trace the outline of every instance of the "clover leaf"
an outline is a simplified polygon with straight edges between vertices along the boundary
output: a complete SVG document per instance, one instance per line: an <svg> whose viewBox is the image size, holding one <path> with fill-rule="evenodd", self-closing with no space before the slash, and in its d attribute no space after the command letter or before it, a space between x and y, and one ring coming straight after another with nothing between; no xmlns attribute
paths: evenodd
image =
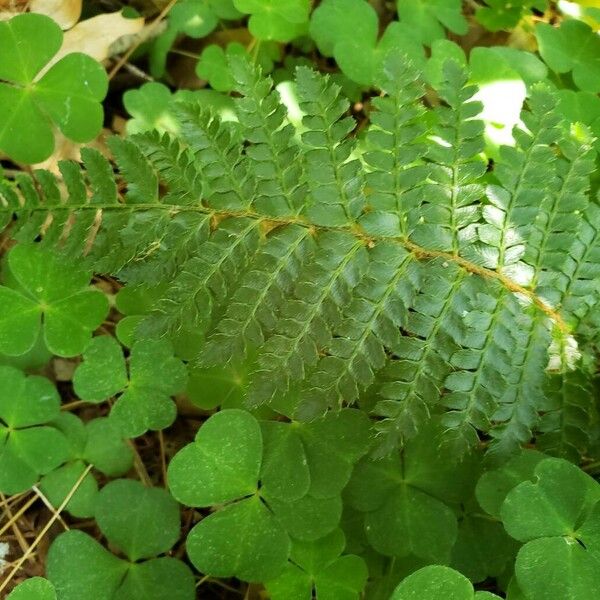
<svg viewBox="0 0 600 600"><path fill-rule="evenodd" d="M73 487L86 470L86 465L90 464L103 474L114 477L122 475L130 469L133 463L133 453L112 421L106 418L95 419L85 424L75 415L68 413L63 413L51 423L63 433L69 442L69 455L66 463L44 476L40 482L40 489L55 508L60 506ZM65 507L68 512L77 518L88 518L94 516L96 496L98 492L98 485L93 473L88 473L81 482Z"/></svg>
<svg viewBox="0 0 600 600"><path fill-rule="evenodd" d="M458 533L457 519L454 508L467 498L475 483L479 468L479 457L475 454L470 455L458 464L453 464L440 446L442 427L433 420L417 437L407 443L401 455L394 454L380 460L364 459L358 463L346 491L346 498L353 508L364 513L364 527L367 539L374 549L385 555L402 557L412 553L418 557L437 562L445 563L449 561L451 551Z"/></svg>
<svg viewBox="0 0 600 600"><path fill-rule="evenodd" d="M136 89L127 90L123 95L123 103L125 108L132 117L127 123L127 134L133 134L154 129L161 131L177 132L178 128L175 117L169 109L173 97L168 87L158 82L149 82Z"/></svg>
<svg viewBox="0 0 600 600"><path fill-rule="evenodd" d="M48 424L60 415L60 399L55 388L48 379L38 376L27 376L20 371L10 366L0 366L0 492L7 494L14 494L24 491L36 483L40 475L46 474L60 465L67 459L69 450L67 441L62 432Z"/></svg>
<svg viewBox="0 0 600 600"><path fill-rule="evenodd" d="M199 507L225 503L239 499L205 518L193 528L188 537L187 550L191 561L201 572L217 576L234 576L249 581L262 581L273 578L284 568L289 552L289 539L285 531L257 495L263 447L260 425L252 415L236 408L215 413L200 429L194 442L177 453L169 465L168 478L171 492L176 499L186 505Z"/></svg>
<svg viewBox="0 0 600 600"><path fill-rule="evenodd" d="M248 29L253 36L260 40L272 40L282 42L287 42L306 33L311 4L309 0L233 0L235 7L241 12L251 14L248 24Z"/></svg>
<svg viewBox="0 0 600 600"><path fill-rule="evenodd" d="M535 33L539 46L539 51L546 64L555 72L559 74L571 72L575 85L581 90L595 93L600 92L600 37L586 24L577 20L569 20L563 22L559 28L543 23L538 24L535 29Z"/></svg>
<svg viewBox="0 0 600 600"><path fill-rule="evenodd" d="M324 0L313 12L310 25L310 33L322 54L326 56L334 57L343 73L352 80L363 85L371 85L377 73L382 66L386 56L390 53L402 53L417 63L423 63L423 49L414 29L404 23L393 22L388 25L382 37L378 41L379 24L377 14L371 5L365 0Z"/></svg>
<svg viewBox="0 0 600 600"><path fill-rule="evenodd" d="M220 19L238 19L243 15L235 9L231 0L179 0L170 10L166 28L153 43L150 54L151 73L156 77L162 77L165 73L167 54L180 33L193 38L203 38L212 32L217 26Z"/></svg>
<svg viewBox="0 0 600 600"><path fill-rule="evenodd" d="M3 117L0 127L0 149L17 161L29 163L41 162L52 154L54 147L53 125L57 126L65 136L77 142L86 142L94 138L101 130L103 115L101 103L107 92L107 76L102 66L88 55L81 53L68 54L47 68L48 64L61 48L63 37L61 29L52 19L40 14L29 13L19 15L0 23L0 53L2 60L0 67L0 107Z"/></svg>
<svg viewBox="0 0 600 600"><path fill-rule="evenodd" d="M64 464L44 476L40 481L39 488L53 506L57 507L61 505L76 483L86 470L86 464L82 457L87 435L85 425L77 416L69 413L61 413L51 424L63 433L68 443L69 453ZM65 507L66 511L78 518L89 518L94 516L94 504L98 489L97 481L91 473L87 473Z"/></svg>
<svg viewBox="0 0 600 600"><path fill-rule="evenodd" d="M549 600L553 598L597 598L600 593L600 485L574 465L562 459L549 458L539 462L535 469L536 482L524 481L510 491L502 504L501 515L504 527L511 536L524 543L517 556L515 571L518 585L529 600Z"/></svg>
<svg viewBox="0 0 600 600"><path fill-rule="evenodd" d="M175 498L186 505L200 507L229 504L205 518L191 531L187 543L188 553L192 562L202 572L217 576L233 576L250 581L263 581L274 578L283 570L289 554L290 538L310 542L327 535L336 528L340 520L342 508L340 493L350 476L352 466L368 449L369 421L361 411L346 409L308 424L292 423L263 423L261 428L256 418L246 411L228 408L212 416L201 427L194 442L183 448L171 461L168 472L169 486ZM228 540L234 535L233 531L245 532L234 548Z"/></svg>
<svg viewBox="0 0 600 600"><path fill-rule="evenodd" d="M167 340L143 340L133 343L127 363L122 349L114 338L107 336L98 336L92 340L83 355L83 362L76 370L73 381L75 391L82 400L99 403L115 395L119 396L110 413L110 418L119 428L125 437L136 437L150 430L158 430L170 426L176 418L176 407L170 397L184 390L187 382L187 371L183 363L173 356L173 348Z"/></svg>
<svg viewBox="0 0 600 600"><path fill-rule="evenodd" d="M499 596L485 591L479 591L475 592L470 581L460 573L448 567L440 565L432 565L421 568L404 579L395 590L390 600L499 600Z"/></svg>
<svg viewBox="0 0 600 600"><path fill-rule="evenodd" d="M471 499L465 503L462 513L459 517L457 539L452 549L450 566L456 569L466 576L473 582L480 582L490 577L497 577L503 573L510 561L514 560L519 546L517 542L508 535L500 522L483 513L475 500Z"/></svg>
<svg viewBox="0 0 600 600"><path fill-rule="evenodd" d="M47 580L41 577L32 577L19 584L8 596L6 600L57 600L56 592L53 585Z"/></svg>
<svg viewBox="0 0 600 600"><path fill-rule="evenodd" d="M199 77L207 80L213 89L220 92L230 92L236 87L230 65L230 58L237 56L249 56L247 49L238 42L230 42L224 50L221 46L214 44L209 45L203 49L200 59L196 67L196 72ZM273 71L274 63L279 59L280 51L277 45L273 42L263 42L256 50L254 61L262 70L265 75Z"/></svg>
<svg viewBox="0 0 600 600"><path fill-rule="evenodd" d="M236 86L229 66L228 59L233 56L242 56L246 55L246 50L244 46L237 42L230 42L224 50L220 45L212 44L203 49L201 56L196 67L196 72L199 77L208 81L211 87L215 90L221 92L229 92Z"/></svg>
<svg viewBox="0 0 600 600"><path fill-rule="evenodd" d="M150 600L193 600L195 592L193 575L187 566L177 559L169 557L153 558L169 551L180 535L180 516L177 504L164 489L144 487L140 482L130 480L114 480L99 492L96 503L96 518L99 528L110 544L125 555L125 560L118 558L87 534L76 530L67 531L56 538L49 550L47 561L47 577L54 585L61 600L79 600L83 598L146 598Z"/></svg>
<svg viewBox="0 0 600 600"><path fill-rule="evenodd" d="M123 103L127 111L133 117L127 121L126 130L129 135L154 130L162 132L178 133L180 128L174 109L177 102L182 100L189 101L196 101L211 107L224 118L232 114L233 102L229 97L208 89L198 90L182 90L172 93L167 86L157 82L148 82L138 88L127 90L123 95Z"/></svg>
<svg viewBox="0 0 600 600"><path fill-rule="evenodd" d="M424 44L429 45L435 40L445 37L444 27L459 35L464 35L468 29L468 24L462 13L462 0L397 0L398 18L417 32L419 38Z"/></svg>
<svg viewBox="0 0 600 600"><path fill-rule="evenodd" d="M534 8L540 11L544 11L547 6L547 0L485 0L485 6L478 8L475 13L475 17L484 27L490 31L509 30L516 26L523 17L526 12Z"/></svg>
<svg viewBox="0 0 600 600"><path fill-rule="evenodd" d="M300 499L308 493L315 498L325 499L338 496L349 480L354 464L367 453L369 442L369 422L359 410L345 409L307 423L285 423L270 421L261 423L265 449L261 475L261 481L265 492L272 498L287 502Z"/></svg>
<svg viewBox="0 0 600 600"><path fill-rule="evenodd" d="M280 576L265 583L266 587L272 600L286 600L290 598L312 598L314 593L317 598L332 598L348 600L358 600L366 582L368 573L365 563L362 558L350 554L342 555L345 545L345 538L342 530L336 529L325 537L315 542L306 543L296 542L292 545L290 561Z"/></svg>
<svg viewBox="0 0 600 600"><path fill-rule="evenodd" d="M10 251L8 263L11 272L18 284L18 290L0 285L0 352L14 356L24 354L33 348L42 329L46 347L54 354L66 357L78 355L84 350L93 332L104 320L108 312L108 302L106 296L98 291L89 289L90 273L46 248L30 244L19 244Z"/></svg>
<svg viewBox="0 0 600 600"><path fill-rule="evenodd" d="M482 474L476 485L475 492L478 503L489 514L499 519L502 505L508 493L516 486L524 481L533 479L535 468L546 456L534 450L525 449L510 459L501 468L489 470Z"/></svg>

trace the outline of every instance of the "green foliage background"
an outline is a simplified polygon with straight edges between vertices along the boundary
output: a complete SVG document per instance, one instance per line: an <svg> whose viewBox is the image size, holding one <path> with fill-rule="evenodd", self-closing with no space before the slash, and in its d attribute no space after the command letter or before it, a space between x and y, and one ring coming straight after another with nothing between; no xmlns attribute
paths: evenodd
<svg viewBox="0 0 600 600"><path fill-rule="evenodd" d="M595 478L600 457L597 365L600 324L600 213L597 172L600 125L600 7L592 0L577 2L424 0L384 2L357 0L179 0L133 59L155 79L140 86L109 87L103 67L84 54L69 54L47 68L61 46L62 32L50 18L30 12L0 23L0 144L6 170L0 182L0 226L3 251L0 292L0 492L13 503L37 494L69 530L44 532L52 540L37 573L27 573L18 554L0 587L13 600L113 600L265 597L280 600L555 600L600 598L600 485ZM60 160L54 173L24 166L52 155L57 131L77 143L95 139L102 125L103 103L106 120L117 110L129 116L123 135L109 138L107 154L83 146L79 163ZM192 60L195 89L178 89L176 57ZM0 537L15 523L6 511Z"/></svg>

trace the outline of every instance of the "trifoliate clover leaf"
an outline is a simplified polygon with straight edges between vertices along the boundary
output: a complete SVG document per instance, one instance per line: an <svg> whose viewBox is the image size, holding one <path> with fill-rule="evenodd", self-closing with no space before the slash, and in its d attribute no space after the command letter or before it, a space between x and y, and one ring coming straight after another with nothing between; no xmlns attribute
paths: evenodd
<svg viewBox="0 0 600 600"><path fill-rule="evenodd" d="M595 93L600 92L600 37L586 24L577 20L569 20L563 22L559 28L543 23L538 24L535 29L535 34L538 42L540 54L550 69L559 74L571 72L575 85L581 90Z"/></svg>
<svg viewBox="0 0 600 600"><path fill-rule="evenodd" d="M47 580L41 577L32 577L19 584L8 596L6 600L57 600L56 592L53 585Z"/></svg>
<svg viewBox="0 0 600 600"><path fill-rule="evenodd" d="M235 576L246 581L263 581L273 578L279 574L284 567L289 553L289 537L258 496L252 495L247 498L231 504L203 519L190 533L187 540L187 551L191 561L201 572L219 577Z"/></svg>
<svg viewBox="0 0 600 600"><path fill-rule="evenodd" d="M152 558L169 551L180 535L180 516L177 504L165 490L145 487L139 482L131 480L117 480L110 483L101 490L97 497L95 516L100 529L110 543L125 554L127 560L119 559L106 550L90 536L79 531L69 531L56 538L49 551L47 563L48 578L53 582L61 599L70 600L85 598L146 598L150 600L191 600L195 597L193 576L189 568L180 561L169 557Z"/></svg>
<svg viewBox="0 0 600 600"><path fill-rule="evenodd" d="M386 56L390 53L401 53L418 63L423 62L423 48L413 29L408 24L393 22L387 27L382 37L378 41L379 24L377 14L371 5L365 0L324 0L314 11L311 18L310 32L320 51L326 56L334 57L343 73L352 80L363 85L371 85L377 72L381 69Z"/></svg>
<svg viewBox="0 0 600 600"><path fill-rule="evenodd" d="M166 29L155 39L150 52L150 65L152 74L156 77L162 77L165 72L167 55L171 47L179 35L183 34L193 38L203 38L212 32L217 26L220 19L237 19L243 15L235 9L231 0L179 0L170 10Z"/></svg>
<svg viewBox="0 0 600 600"><path fill-rule="evenodd" d="M208 89L200 90L182 90L172 93L165 85L155 82L149 82L144 84L139 88L126 91L123 96L123 102L126 109L132 118L127 121L126 130L129 135L154 130L176 134L181 129L174 110L177 102L182 100L189 101L197 101L214 109L216 113L223 117L231 116L233 105L231 98Z"/></svg>
<svg viewBox="0 0 600 600"><path fill-rule="evenodd" d="M334 530L340 521L342 505L339 493L351 471L351 461L348 465L348 474L339 479L334 477L334 468L348 447L350 456L346 461L355 460L367 450L365 442L348 439L354 434L360 436L360 428L346 431L348 438L340 437L341 446L329 464L334 483L327 490L331 497L315 497L308 493L311 488L309 477L315 454L330 446L325 438L320 448L314 440L319 432L315 430L309 440L315 447L312 455L306 452L301 434L295 431L304 427L298 424L282 424L287 430L273 430L267 426L264 437L258 422L250 413L235 409L228 409L215 414L199 430L195 442L185 447L174 457L169 466L169 486L175 498L189 506L204 507L233 502L202 520L189 534L187 546L190 559L201 572L217 576L233 576L250 581L263 581L276 577L286 564L291 537L308 541L316 540ZM318 482L329 459L322 456L316 470L317 491L326 487ZM292 466L279 475L274 474L275 461L295 460ZM226 540L234 538L238 544L234 547ZM239 532L245 532L243 539L239 539ZM334 437L334 426L329 436ZM298 468L300 475L293 473Z"/></svg>
<svg viewBox="0 0 600 600"><path fill-rule="evenodd" d="M398 14L400 21L408 25L417 33L418 37L424 44L429 45L435 40L445 37L444 27L455 33L463 36L468 31L468 24L462 13L462 0L397 0Z"/></svg>
<svg viewBox="0 0 600 600"><path fill-rule="evenodd" d="M63 433L48 424L60 415L60 399L55 388L49 380L39 376L27 376L13 367L2 366L0 373L0 492L7 494L14 494L22 492L36 483L40 475L48 473L59 466L67 459L69 452L68 442Z"/></svg>
<svg viewBox="0 0 600 600"><path fill-rule="evenodd" d="M125 599L142 598L146 600L193 600L195 596L194 578L189 568L180 560L169 557L163 557L135 563L119 559L90 536L78 530L70 530L58 536L52 544L48 553L46 568L48 578L54 585L61 600L80 600L84 598L106 599L121 598ZM146 513L139 515L136 506L127 507L120 505L119 510L129 514L129 526L140 530L140 537L146 524Z"/></svg>
<svg viewBox="0 0 600 600"><path fill-rule="evenodd" d="M133 455L131 448L125 442L116 426L107 418L95 419L85 424L75 415L68 413L63 413L51 423L64 434L69 444L69 454L67 462L43 477L40 483L40 489L54 507L60 506L84 472L89 463L107 476L116 476L123 475L132 467ZM88 473L81 482L65 507L68 512L77 518L86 518L94 516L96 496L98 492L98 485L93 473Z"/></svg>
<svg viewBox="0 0 600 600"><path fill-rule="evenodd" d="M506 462L501 468L487 471L482 474L476 485L475 492L477 500L483 509L489 514L499 519L501 507L508 493L516 486L524 481L533 479L535 468L546 456L534 450L525 449Z"/></svg>
<svg viewBox="0 0 600 600"><path fill-rule="evenodd" d="M482 512L477 502L472 499L467 502L459 519L458 535L452 550L450 566L456 569L466 576L473 582L480 582L489 577L497 577L504 571L510 561L514 560L518 549L518 543L507 534L500 522L490 518Z"/></svg>
<svg viewBox="0 0 600 600"><path fill-rule="evenodd" d="M153 557L166 552L175 544L180 534L180 518L179 509L174 499L163 489L146 487L136 480L123 479L110 482L100 492L97 499L95 518L100 529L109 541L123 552L132 562Z"/></svg>
<svg viewBox="0 0 600 600"><path fill-rule="evenodd" d="M265 446L261 477L261 481L265 491L270 497L287 502L297 500L308 493L315 498L333 498L340 494L350 478L354 464L368 452L370 422L360 410L345 409L335 413L330 413L309 423L279 423L271 421L263 423L263 437ZM282 468L282 464L287 464L287 468Z"/></svg>
<svg viewBox="0 0 600 600"><path fill-rule="evenodd" d="M48 64L58 52L62 44L63 34L60 28L52 19L40 14L26 13L0 23L0 53L2 60L0 68L0 107L3 117L0 127L0 149L17 161L29 163L41 162L52 154L54 147L53 125L57 126L65 136L77 142L90 141L98 134L102 126L103 112L101 103L107 92L107 76L102 66L88 55L81 53L68 54L48 68Z"/></svg>
<svg viewBox="0 0 600 600"><path fill-rule="evenodd" d="M311 4L310 0L233 0L235 7L241 12L251 14L248 24L248 29L253 36L260 40L272 40L282 42L287 42L306 33Z"/></svg>
<svg viewBox="0 0 600 600"><path fill-rule="evenodd" d="M524 481L511 490L507 495L501 507L501 517L505 528L512 537L523 542L543 537L558 536L576 536L577 529L593 506L600 498L600 486L590 477L574 465L563 459L547 458L537 464L534 473L537 481Z"/></svg>
<svg viewBox="0 0 600 600"><path fill-rule="evenodd" d="M414 572L402 581L395 590L390 600L500 600L499 596L488 592L475 592L471 583L464 575L448 567L440 565L431 565Z"/></svg>
<svg viewBox="0 0 600 600"><path fill-rule="evenodd" d="M234 78L231 70L230 61L233 57L248 56L248 50L238 42L231 42L224 48L214 44L208 46L203 50L195 71L199 77L208 81L213 89L220 92L230 92L235 88ZM254 61L261 68L263 73L268 74L273 70L274 62L279 59L280 51L277 45L273 42L264 42L257 48Z"/></svg>
<svg viewBox="0 0 600 600"><path fill-rule="evenodd" d="M42 478L39 485L40 490L54 507L59 507L70 493L86 469L86 464L82 458L87 436L84 423L76 416L64 411L51 424L64 434L69 446L69 454L65 463ZM94 504L98 489L97 481L92 474L88 472L78 486L76 490L65 507L66 511L77 518L88 518L94 516Z"/></svg>
<svg viewBox="0 0 600 600"><path fill-rule="evenodd" d="M519 484L508 493L501 509L501 516L505 528L512 537L525 543L518 553L515 568L518 585L529 600L549 600L553 598L597 598L600 592L600 485L573 464L561 459L544 459L535 468L536 482L526 481Z"/></svg>
<svg viewBox="0 0 600 600"><path fill-rule="evenodd" d="M134 343L128 361L128 377L125 357L117 341L108 336L95 337L83 354L83 362L74 374L74 389L81 399L92 402L101 402L114 395L120 394L111 411L110 417L125 437L136 437L150 430L158 430L170 426L176 417L176 407L170 397L184 390L187 382L187 371L183 363L173 356L173 348L167 340L144 340Z"/></svg>
<svg viewBox="0 0 600 600"><path fill-rule="evenodd" d="M200 78L207 80L212 88L217 91L224 92L229 92L234 88L235 83L228 64L228 58L236 55L243 56L247 53L244 46L237 42L232 42L227 45L225 50L220 46L213 44L208 46L203 50L200 58L197 64L196 72Z"/></svg>
<svg viewBox="0 0 600 600"><path fill-rule="evenodd" d="M527 12L534 8L540 11L544 11L547 6L547 0L485 0L486 5L477 9L475 13L475 17L484 27L490 31L510 30L517 25Z"/></svg>
<svg viewBox="0 0 600 600"><path fill-rule="evenodd" d="M83 452L83 457L86 462L105 475L111 477L123 476L133 466L133 450L125 441L121 432L110 418L97 418L85 424L87 437Z"/></svg>
<svg viewBox="0 0 600 600"><path fill-rule="evenodd" d="M428 560L444 563L449 561L450 553L458 532L457 521L453 507L468 497L475 483L479 468L477 455L471 454L458 464L453 464L440 447L442 428L434 422L408 443L400 456L395 454L380 460L364 459L357 464L351 480L346 489L346 496L350 506L365 513L364 524L367 538L374 549L385 555L402 557L410 553Z"/></svg>
<svg viewBox="0 0 600 600"><path fill-rule="evenodd" d="M169 109L173 97L169 89L165 85L155 82L149 82L144 84L139 88L126 91L123 95L123 103L127 112L134 117L127 122L127 134L133 134L154 129L161 131L178 132L177 121Z"/></svg>
<svg viewBox="0 0 600 600"><path fill-rule="evenodd" d="M127 384L127 373L125 361L121 347L115 339L109 336L94 337L83 354L83 362L78 367L73 377L73 384L75 392L82 400L93 402L101 402L113 396L124 389Z"/></svg>
<svg viewBox="0 0 600 600"><path fill-rule="evenodd" d="M553 600L557 598L575 598L583 600L593 600L600 597L600 560L578 543L563 537L539 538L525 544L519 552L515 566L516 578L525 598L529 600ZM596 519L595 528L600 522L600 514Z"/></svg>
<svg viewBox="0 0 600 600"><path fill-rule="evenodd" d="M345 539L342 531L338 529L316 542L309 543L294 542L291 552L291 561L281 575L265 585L272 600L287 600L291 598L311 598L315 594L317 598L347 600L358 600L366 582L368 573L363 559L354 555L342 555L345 545Z"/></svg>
<svg viewBox="0 0 600 600"><path fill-rule="evenodd" d="M183 504L200 507L223 503L256 493L262 457L263 445L259 424L254 417L245 411L230 409L215 414L204 423L199 430L193 443L186 446L175 455L169 466L169 486L175 498Z"/></svg>
<svg viewBox="0 0 600 600"><path fill-rule="evenodd" d="M10 270L20 287L16 290L0 285L0 351L10 355L22 355L34 348L42 328L46 347L54 354L65 357L78 355L85 349L93 331L102 323L108 312L108 302L106 296L98 291L89 289L90 273L56 254L38 246L20 244L11 250L8 259Z"/></svg>

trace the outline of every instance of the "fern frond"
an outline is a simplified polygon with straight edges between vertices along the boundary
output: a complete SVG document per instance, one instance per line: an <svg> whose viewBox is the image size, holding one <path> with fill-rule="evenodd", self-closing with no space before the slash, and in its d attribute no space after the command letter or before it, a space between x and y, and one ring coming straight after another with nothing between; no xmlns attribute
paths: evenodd
<svg viewBox="0 0 600 600"><path fill-rule="evenodd" d="M403 343L401 328L406 327L408 318L408 307L413 306L415 293L419 287L419 268L413 255L397 244L382 244L374 248L369 258L369 266L365 276L354 292L354 298L345 311L341 322L334 330L334 336L324 348L326 355L320 359L303 393L303 411L324 412L328 407L356 401L362 391L373 383L376 373L387 364L386 349L393 353L400 353Z"/></svg>
<svg viewBox="0 0 600 600"><path fill-rule="evenodd" d="M345 115L349 107L348 101L341 96L341 89L330 80L305 67L297 70L298 92L301 110L305 113L303 120L305 130L302 134L303 152L310 192L305 209L305 213L309 221L319 225L330 226L346 226L354 221L361 213L365 205L363 171L357 158L351 156L356 147L354 139L348 136L355 126L354 118Z"/></svg>
<svg viewBox="0 0 600 600"><path fill-rule="evenodd" d="M590 376L579 368L572 371L567 371L551 376L546 383L546 392L547 402L544 413L537 428L541 435L536 435L536 439L539 449L549 454L565 458L574 462L579 462L589 446L590 442L588 433L595 402L594 392Z"/></svg>
<svg viewBox="0 0 600 600"><path fill-rule="evenodd" d="M165 204L187 205L202 202L204 188L203 183L204 175L198 163L189 148L182 147L180 141L171 137L168 133L161 134L156 131L150 131L132 137L133 144L137 145L157 173L160 181L169 190L161 197L161 202Z"/></svg>
<svg viewBox="0 0 600 600"><path fill-rule="evenodd" d="M545 198L554 184L554 168L555 154L552 147L561 137L560 118L553 109L555 104L554 96L544 87L533 87L528 110L523 111L521 118L528 130L515 129L516 147L501 147L500 157L494 168L494 176L498 183L489 184L486 191L487 200L482 213L485 224L478 227L478 237L484 245L479 251L482 266L498 270L521 283L529 283L532 270L521 261L541 206L546 202Z"/></svg>
<svg viewBox="0 0 600 600"><path fill-rule="evenodd" d="M381 455L414 436L433 413L442 415L446 442L461 451L489 435L491 455L503 457L530 439L537 424L557 452L582 451L577 432L589 395L580 403L558 398L556 390L571 389L572 355L556 367L557 349L577 347L590 365L600 339L600 206L588 197L594 157L590 141L582 129L569 130L553 110L556 98L547 88L535 88L521 117L525 127L515 130L516 146L502 149L495 165L482 159L482 128L466 73L449 62L437 109L425 109L422 84L404 61L391 59L380 78L383 95L376 100L364 141L356 135L346 102L329 79L303 68L298 71L298 87L304 118L300 135L287 123L285 110L271 84L249 65L236 64L238 122L222 122L198 104L180 104L181 136L151 134L111 142L126 189L116 186L112 167L97 151L83 151L84 169L71 163L61 164L62 183L43 171L0 183L0 222L17 240L37 241L87 259L93 268L132 283L167 283L166 292L136 334L156 336L193 328L207 337L197 363L210 366L257 357L247 402L255 406L288 396L296 417L306 418L361 400L367 389L376 395L372 416Z"/></svg>
<svg viewBox="0 0 600 600"><path fill-rule="evenodd" d="M284 394L288 391L292 382L303 380L306 375L306 369L316 364L320 349L330 344L333 329L341 322L341 310L348 305L352 298L352 292L364 274L368 263L368 254L363 241L347 233L337 232L327 232L320 237L313 261L307 263L301 272L291 295L281 306L273 335L265 342L258 355L258 368L253 377L249 398L251 405L262 404L270 400L278 393Z"/></svg>
<svg viewBox="0 0 600 600"><path fill-rule="evenodd" d="M421 187L421 203L411 214L411 237L417 244L456 254L474 242L474 223L478 221L481 199L485 190L481 184L487 166L480 156L485 146L483 134L484 128L483 122L475 117L483 110L481 103L471 100L478 88L468 84L468 71L453 61L447 61L444 70L445 78L438 92L445 105L435 108L434 113L437 122L432 134L427 154L430 164L427 184Z"/></svg>
<svg viewBox="0 0 600 600"><path fill-rule="evenodd" d="M271 235L253 261L227 306L225 314L219 322L215 332L210 337L200 359L204 367L240 361L246 357L249 349L261 347L269 333L276 326L278 313L284 300L289 294L302 266L314 251L314 242L308 228L291 225L286 225Z"/></svg>
<svg viewBox="0 0 600 600"><path fill-rule="evenodd" d="M255 181L242 152L242 138L236 123L219 121L205 106L198 103L189 104L178 103L178 116L181 123L181 136L190 149L204 175L204 200L207 206L225 210L243 210L251 206L255 189Z"/></svg>
<svg viewBox="0 0 600 600"><path fill-rule="evenodd" d="M369 170L366 174L368 211L361 219L361 226L368 232L376 235L407 236L408 215L420 204L419 188L426 179L428 169L423 158L427 152L426 135L429 128L424 118L425 110L420 101L424 94L424 88L415 69L399 57L387 62L379 78L381 89L386 92L385 96L374 98L372 102L376 110L372 112L366 138L367 150L363 157Z"/></svg>
<svg viewBox="0 0 600 600"><path fill-rule="evenodd" d="M272 81L261 74L260 70L239 57L231 60L231 66L236 77L236 90L242 94L242 98L236 99L238 116L244 138L253 144L245 152L257 181L257 186L253 203L254 208L260 213L274 217L296 215L303 209L306 195L306 185L303 169L303 162L295 136L294 126L287 122L287 112L277 92L272 89Z"/></svg>

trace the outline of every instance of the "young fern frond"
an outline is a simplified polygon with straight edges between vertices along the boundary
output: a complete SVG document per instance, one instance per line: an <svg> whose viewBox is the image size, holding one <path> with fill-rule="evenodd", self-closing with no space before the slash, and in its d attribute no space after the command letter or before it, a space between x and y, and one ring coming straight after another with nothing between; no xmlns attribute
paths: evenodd
<svg viewBox="0 0 600 600"><path fill-rule="evenodd" d="M424 87L405 60L390 59L378 79L383 94L374 100L370 123L364 136L356 135L348 104L329 79L304 68L298 71L298 93L304 120L297 132L270 82L243 61L232 64L236 80L238 122L222 122L200 105L179 103L180 136L148 134L111 144L128 189L119 196L110 164L92 149L83 152L84 169L67 162L61 165L66 195L48 173L0 184L0 224L19 240L36 240L85 257L93 268L133 283L166 284L164 295L136 333L142 338L193 329L206 335L198 365L209 366L252 359L255 368L248 391L248 404L255 406L286 398L288 416L306 419L357 401L371 406L379 454L384 454L415 435L433 414L442 413L447 442L460 452L479 442L484 433L494 456L505 456L530 439L538 424L553 452L566 455L586 450L579 426L592 410L588 386L577 386L586 399L571 401L563 391L574 389L570 369L592 363L599 332L600 207L589 195L589 178L595 155L585 130L569 127L554 113L555 97L546 87L534 88L515 134L516 146L503 148L494 165L484 159L483 129L467 74L456 63L447 63L436 109L423 106Z"/></svg>

